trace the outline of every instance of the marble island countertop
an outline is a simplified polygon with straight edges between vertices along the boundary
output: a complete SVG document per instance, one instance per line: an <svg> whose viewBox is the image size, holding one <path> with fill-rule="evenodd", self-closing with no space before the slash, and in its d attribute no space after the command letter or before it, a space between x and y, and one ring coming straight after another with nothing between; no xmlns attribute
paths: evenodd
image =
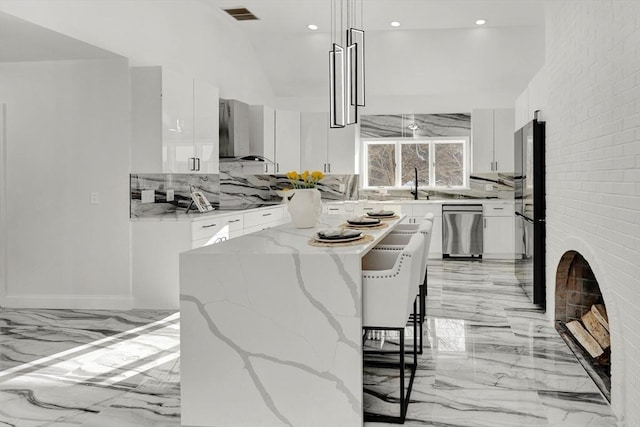
<svg viewBox="0 0 640 427"><path fill-rule="evenodd" d="M344 223L347 217L337 215L330 218L323 217L318 228L297 229L290 223L213 245L180 253L181 379L181 422L186 425L211 426L363 426L362 377L362 256L404 218L391 219L387 227L364 231L375 236L373 241L354 246L332 247L311 246L308 239L320 228L334 227Z"/></svg>

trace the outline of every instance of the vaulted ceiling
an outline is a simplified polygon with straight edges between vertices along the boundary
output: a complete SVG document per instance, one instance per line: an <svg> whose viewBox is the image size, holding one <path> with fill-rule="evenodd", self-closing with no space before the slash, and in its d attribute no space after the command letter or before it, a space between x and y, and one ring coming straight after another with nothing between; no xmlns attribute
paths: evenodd
<svg viewBox="0 0 640 427"><path fill-rule="evenodd" d="M375 96L418 96L467 92L485 92L498 91L519 94L544 62L544 0L353 0L357 24L362 19L366 37L366 68L367 94ZM348 0L201 0L234 24L251 42L277 97L326 97L328 84L328 52L334 39L338 37L332 29L332 7L339 8L341 1L345 6ZM221 9L239 6L248 8L259 20L235 21ZM486 26L476 26L475 21L481 18L487 21ZM306 29L309 23L320 27L316 32ZM388 24L397 20L401 25L395 29Z"/></svg>

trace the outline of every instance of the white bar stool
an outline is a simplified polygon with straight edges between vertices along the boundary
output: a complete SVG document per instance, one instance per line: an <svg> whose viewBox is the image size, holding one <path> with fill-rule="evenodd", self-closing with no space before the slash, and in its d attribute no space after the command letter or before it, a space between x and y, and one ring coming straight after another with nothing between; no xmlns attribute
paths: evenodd
<svg viewBox="0 0 640 427"><path fill-rule="evenodd" d="M362 258L363 327L365 337L369 330L386 330L397 331L399 335L399 363L364 360L364 366L391 367L398 367L400 372L400 415L397 417L364 412L365 421L404 423L417 365L417 341L415 331L417 321L416 308L416 298L424 248L424 236L420 233L416 233L402 251L372 250ZM414 343L413 348L413 363L408 365L411 371L408 387L405 394L405 352L404 343L405 329L413 308ZM396 352L365 351L364 355L377 354L395 354Z"/></svg>
<svg viewBox="0 0 640 427"><path fill-rule="evenodd" d="M419 343L419 354L423 354L423 325L426 314L426 303L428 272L428 262L431 238L432 224L430 221L424 221L417 229L416 231L410 234L408 233L388 234L373 250L399 251L403 250L415 233L420 233L425 237L421 271L419 282L419 334L420 338Z"/></svg>

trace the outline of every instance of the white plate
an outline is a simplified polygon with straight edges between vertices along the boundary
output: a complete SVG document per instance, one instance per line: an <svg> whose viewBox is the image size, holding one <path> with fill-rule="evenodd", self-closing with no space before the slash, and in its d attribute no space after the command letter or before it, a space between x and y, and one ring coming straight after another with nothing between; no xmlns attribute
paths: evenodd
<svg viewBox="0 0 640 427"><path fill-rule="evenodd" d="M395 212L391 211L378 211L376 212L369 212L366 214L370 217L375 218L377 217L378 218L390 217L395 215Z"/></svg>
<svg viewBox="0 0 640 427"><path fill-rule="evenodd" d="M319 238L317 235L313 237L315 241L327 243L340 243L354 241L363 238L363 234L361 233L360 235L347 238L337 239L325 239Z"/></svg>
<svg viewBox="0 0 640 427"><path fill-rule="evenodd" d="M377 223L363 224L357 224L347 223L347 226L350 227L375 227L381 224L381 222L375 222Z"/></svg>

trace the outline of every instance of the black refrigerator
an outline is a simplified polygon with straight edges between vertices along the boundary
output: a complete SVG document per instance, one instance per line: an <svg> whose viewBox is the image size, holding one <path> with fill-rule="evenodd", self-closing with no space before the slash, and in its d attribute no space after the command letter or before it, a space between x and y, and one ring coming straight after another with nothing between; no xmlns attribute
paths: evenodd
<svg viewBox="0 0 640 427"><path fill-rule="evenodd" d="M546 234L545 213L545 123L538 120L536 112L536 118L515 132L514 151L515 158L514 163L515 168L514 179L515 201L516 255L515 272L518 280L532 303L544 309L546 305L545 264L545 238Z"/></svg>

